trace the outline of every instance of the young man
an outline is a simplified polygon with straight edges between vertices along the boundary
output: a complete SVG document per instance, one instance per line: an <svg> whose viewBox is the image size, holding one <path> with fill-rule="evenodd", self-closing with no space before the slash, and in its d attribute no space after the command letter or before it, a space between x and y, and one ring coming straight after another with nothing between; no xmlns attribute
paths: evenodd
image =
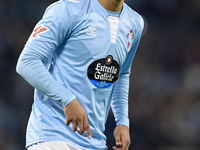
<svg viewBox="0 0 200 150"><path fill-rule="evenodd" d="M16 68L17 72L35 88L34 101L30 117L27 128L26 147L30 150L43 150L54 149L59 150L70 149L75 150L79 149L86 150L102 150L107 149L106 144L106 138L104 134L105 125L110 106L114 114L116 122L116 127L114 131L114 135L116 142L116 146L112 146L114 150L127 150L130 144L128 110L128 99L129 79L131 64L142 34L143 24L143 18L125 4L123 0L60 0L47 8L43 17L38 23L26 44L24 49L21 54Z"/></svg>

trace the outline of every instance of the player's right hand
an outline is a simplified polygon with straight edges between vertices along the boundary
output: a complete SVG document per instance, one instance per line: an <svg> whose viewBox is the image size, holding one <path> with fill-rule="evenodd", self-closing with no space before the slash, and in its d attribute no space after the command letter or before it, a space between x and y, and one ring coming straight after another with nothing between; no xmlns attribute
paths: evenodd
<svg viewBox="0 0 200 150"><path fill-rule="evenodd" d="M64 112L66 119L66 124L68 127L71 122L72 122L73 125L72 130L73 132L77 131L77 125L79 126L80 130L77 132L81 135L83 134L86 129L87 136L89 139L92 138L92 134L91 133L90 128L85 111L85 110L81 105L77 99L74 99L74 100L64 107Z"/></svg>

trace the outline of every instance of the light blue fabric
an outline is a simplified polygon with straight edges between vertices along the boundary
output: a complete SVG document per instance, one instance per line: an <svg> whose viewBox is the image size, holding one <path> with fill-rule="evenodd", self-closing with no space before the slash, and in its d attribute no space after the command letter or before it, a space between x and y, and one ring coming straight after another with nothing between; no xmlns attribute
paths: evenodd
<svg viewBox="0 0 200 150"><path fill-rule="evenodd" d="M121 13L122 12L118 12L106 11L108 12L108 16L119 17Z"/></svg>
<svg viewBox="0 0 200 150"><path fill-rule="evenodd" d="M107 12L100 4L97 0L60 0L47 8L43 17L38 23L26 44L18 61L17 68L17 72L31 84L35 88L34 99L32 110L28 124L26 140L27 140L26 147L38 142L49 141L65 141L81 149L94 150L101 150L106 149L106 138L104 134L105 125L110 106L112 105L112 109L114 113L117 125L125 125L129 127L128 110L128 99L129 79L131 64L137 48L141 35L143 27L143 20L140 15L133 11L124 3L122 12L119 17L119 25L116 43L111 43L111 36ZM69 127L65 125L66 120L63 111L63 107L70 103L76 97L85 110L87 115L93 138L88 140L86 133L80 135L76 132L71 131L72 123Z"/></svg>

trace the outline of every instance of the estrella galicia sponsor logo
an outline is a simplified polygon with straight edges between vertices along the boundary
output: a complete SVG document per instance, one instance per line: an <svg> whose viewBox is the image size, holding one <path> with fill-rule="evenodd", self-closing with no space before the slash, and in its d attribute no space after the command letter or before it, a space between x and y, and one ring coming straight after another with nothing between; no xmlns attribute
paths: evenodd
<svg viewBox="0 0 200 150"><path fill-rule="evenodd" d="M93 85L99 88L105 88L109 87L117 80L119 75L120 67L118 63L118 62L113 59L112 55L109 55L105 58L103 58L95 61L88 67L87 74L90 81Z"/></svg>

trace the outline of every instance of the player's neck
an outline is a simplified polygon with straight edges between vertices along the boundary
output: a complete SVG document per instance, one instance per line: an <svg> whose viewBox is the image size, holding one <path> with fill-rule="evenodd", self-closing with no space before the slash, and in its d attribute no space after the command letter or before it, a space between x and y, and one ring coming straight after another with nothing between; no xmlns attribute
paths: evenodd
<svg viewBox="0 0 200 150"><path fill-rule="evenodd" d="M119 12L121 12L124 0L98 0L101 5L108 11Z"/></svg>

